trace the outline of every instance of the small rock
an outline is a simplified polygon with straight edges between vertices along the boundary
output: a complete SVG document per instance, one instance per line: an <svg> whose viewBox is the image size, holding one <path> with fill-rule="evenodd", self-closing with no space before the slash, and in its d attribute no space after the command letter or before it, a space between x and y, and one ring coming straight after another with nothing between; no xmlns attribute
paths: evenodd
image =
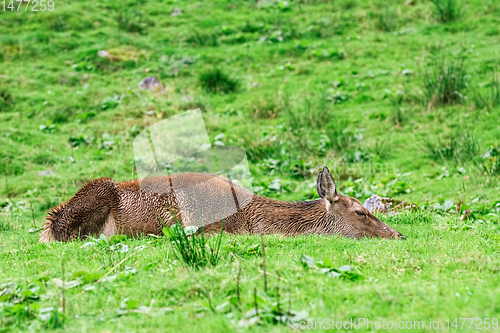
<svg viewBox="0 0 500 333"><path fill-rule="evenodd" d="M376 195L372 195L370 198L366 199L364 204L363 205L368 211L373 212L384 212L384 213L388 212L388 208L384 202L382 202L382 197Z"/></svg>
<svg viewBox="0 0 500 333"><path fill-rule="evenodd" d="M186 95L182 97L182 100L188 102L193 100L193 97L189 95Z"/></svg>
<svg viewBox="0 0 500 333"><path fill-rule="evenodd" d="M154 76L150 76L143 79L143 80L139 82L138 87L143 90L147 90L156 91L163 90L164 88L160 81L155 77Z"/></svg>
<svg viewBox="0 0 500 333"><path fill-rule="evenodd" d="M180 60L183 64L190 65L194 63L194 60L191 58L187 56L182 56L181 60Z"/></svg>
<svg viewBox="0 0 500 333"><path fill-rule="evenodd" d="M406 201L402 201L390 198L381 197L373 194L370 198L366 199L363 205L367 210L373 213L374 212L390 213L396 211L409 210L417 209L418 207L417 205Z"/></svg>
<svg viewBox="0 0 500 333"><path fill-rule="evenodd" d="M111 54L109 52L104 50L99 50L101 51L97 51L99 52L97 53L99 57L107 57Z"/></svg>
<svg viewBox="0 0 500 333"><path fill-rule="evenodd" d="M65 64L70 66L74 64L73 63L71 60L67 60L66 59Z"/></svg>
<svg viewBox="0 0 500 333"><path fill-rule="evenodd" d="M173 10L171 14L171 16L175 16L182 15L182 10L178 8L173 8Z"/></svg>
<svg viewBox="0 0 500 333"><path fill-rule="evenodd" d="M260 86L261 85L257 82L254 82L252 85L253 88L256 88Z"/></svg>
<svg viewBox="0 0 500 333"><path fill-rule="evenodd" d="M147 68L143 71L146 73L150 72L150 68Z"/></svg>
<svg viewBox="0 0 500 333"><path fill-rule="evenodd" d="M52 170L48 169L49 170L42 171L38 171L38 175L44 177L52 176L56 175Z"/></svg>
<svg viewBox="0 0 500 333"><path fill-rule="evenodd" d="M414 0L409 0L405 1L404 5L407 6L412 6L414 4L413 1Z"/></svg>
<svg viewBox="0 0 500 333"><path fill-rule="evenodd" d="M402 75L408 76L413 75L413 71L410 69L406 69L402 71Z"/></svg>

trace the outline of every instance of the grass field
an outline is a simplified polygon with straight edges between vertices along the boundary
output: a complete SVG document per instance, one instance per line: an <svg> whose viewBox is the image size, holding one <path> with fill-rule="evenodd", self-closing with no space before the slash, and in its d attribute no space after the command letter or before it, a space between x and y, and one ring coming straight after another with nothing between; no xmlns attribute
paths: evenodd
<svg viewBox="0 0 500 333"><path fill-rule="evenodd" d="M0 331L52 330L101 332L182 331L290 331L290 318L318 321L328 318L345 321L355 318L425 323L416 330L429 331L429 319L440 320L440 330L447 331L445 319L463 318L490 318L489 327L482 323L483 331L496 331L491 318L500 319L500 145L500 2L492 0L413 0L410 6L401 1L304 0L288 1L103 1L54 2L54 10L39 12L8 10L0 13L0 207ZM132 141L139 132L160 120L200 107L212 144L245 148L249 160L255 193L283 200L316 200L315 176L323 164L330 167L341 193L363 200L375 194L416 202L422 211L379 217L407 237L407 242L372 239L358 241L335 236L265 237L268 291L264 290L260 236L223 236L219 265L198 270L187 268L175 255L169 239L149 237L142 239L99 239L66 243L38 244L46 210L67 200L88 180L105 176L120 181L136 177ZM138 89L138 82L150 75L156 76L166 89L154 92ZM354 267L335 279L316 267L340 268L345 265ZM458 320L458 331L473 330L473 326ZM304 259L303 254L324 263L318 266ZM471 219L460 220L465 209L471 209Z"/></svg>

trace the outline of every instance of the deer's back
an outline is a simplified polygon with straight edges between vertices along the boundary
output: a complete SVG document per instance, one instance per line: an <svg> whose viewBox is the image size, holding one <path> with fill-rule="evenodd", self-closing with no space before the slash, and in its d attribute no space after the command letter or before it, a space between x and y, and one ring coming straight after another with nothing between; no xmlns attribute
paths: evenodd
<svg viewBox="0 0 500 333"><path fill-rule="evenodd" d="M213 228L218 228L222 219L226 225L225 229L229 232L238 232L245 223L244 207L248 206L254 196L252 192L230 182L225 178L213 175L192 173L167 176L160 176L147 179L141 183L138 179L117 183L120 200L119 211L119 219L116 224L120 231L131 236L138 234L154 234L161 235L163 227L174 223L182 218L183 225L209 225Z"/></svg>

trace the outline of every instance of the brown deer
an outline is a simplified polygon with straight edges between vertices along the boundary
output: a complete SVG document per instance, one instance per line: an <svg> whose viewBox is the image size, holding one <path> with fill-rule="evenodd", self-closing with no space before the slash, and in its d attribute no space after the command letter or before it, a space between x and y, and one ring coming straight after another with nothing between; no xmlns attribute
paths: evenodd
<svg viewBox="0 0 500 333"><path fill-rule="evenodd" d="M190 173L167 176L151 177L148 182L133 180L117 183L108 178L102 178L91 181L81 188L69 201L50 211L40 239L43 243L51 240L62 241L102 234L109 236L116 234L125 234L131 237L150 234L161 235L164 226L174 224L181 213L179 207L190 207L193 198L181 191L162 193L153 189L166 185L172 187L173 183L188 186L203 184L199 191L205 191L205 198L225 198L236 203L237 211L226 218L205 227L205 231L210 232L222 229L228 233L271 234L275 233L289 236L308 234L332 235L337 234L352 238L375 237L405 239L401 234L382 222L365 208L361 204L357 199L341 195L337 192L335 182L326 165L318 174L317 191L321 198L313 201L291 202L279 201L256 195L223 177L198 173ZM218 199L218 205L211 205L210 200L202 202L215 212L223 208ZM182 214L182 224L190 225L189 214Z"/></svg>

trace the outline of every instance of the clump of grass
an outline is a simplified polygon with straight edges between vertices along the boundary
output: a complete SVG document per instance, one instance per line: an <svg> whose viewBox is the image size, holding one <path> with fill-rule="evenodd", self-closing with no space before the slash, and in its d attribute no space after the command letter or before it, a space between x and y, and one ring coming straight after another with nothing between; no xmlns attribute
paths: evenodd
<svg viewBox="0 0 500 333"><path fill-rule="evenodd" d="M349 127L348 121L340 119L334 119L328 123L325 127L325 133L329 140L329 145L334 151L340 152L351 146L352 143L356 141L354 137L354 133Z"/></svg>
<svg viewBox="0 0 500 333"><path fill-rule="evenodd" d="M2 153L0 153L0 175L23 175L25 171L25 169L24 160L17 158L15 158L11 155L5 155Z"/></svg>
<svg viewBox="0 0 500 333"><path fill-rule="evenodd" d="M386 159L390 154L391 149L391 145L390 141L386 140L377 140L370 150L371 153L377 156L381 159Z"/></svg>
<svg viewBox="0 0 500 333"><path fill-rule="evenodd" d="M219 46L219 35L217 32L213 31L207 31L202 33L195 29L193 29L191 34L185 39L186 43L197 46L207 46L214 47Z"/></svg>
<svg viewBox="0 0 500 333"><path fill-rule="evenodd" d="M406 117L404 113L404 109L402 107L403 102L406 100L406 94L403 90L399 90L390 95L389 100L394 110L393 117L393 121L395 125L400 126L401 126L406 119Z"/></svg>
<svg viewBox="0 0 500 333"><path fill-rule="evenodd" d="M331 108L333 103L324 96L307 96L303 99L291 102L288 96L284 95L282 100L283 102L283 113L285 120L283 128L286 133L281 136L287 138L290 145L290 151L294 151L294 153L313 153L318 152L316 141L321 135L324 127L331 117ZM328 139L325 137L326 140L320 146L328 146Z"/></svg>
<svg viewBox="0 0 500 333"><path fill-rule="evenodd" d="M283 107L283 103L282 98L278 95L270 95L266 96L262 96L254 100L251 104L251 111L255 119L272 119L276 118Z"/></svg>
<svg viewBox="0 0 500 333"><path fill-rule="evenodd" d="M0 231L3 232L8 231L12 231L13 229L12 225L10 223L7 219L8 219L8 211L3 212L6 214L5 217L4 217L0 215ZM1 204L0 206L1 208Z"/></svg>
<svg viewBox="0 0 500 333"><path fill-rule="evenodd" d="M154 23L144 17L142 12L138 11L138 12L129 13L125 12L119 12L115 18L118 25L119 29L127 31L127 32L136 33L143 35L147 34L147 28L154 25Z"/></svg>
<svg viewBox="0 0 500 333"><path fill-rule="evenodd" d="M189 110L198 109L198 108L203 111L206 110L206 107L204 103L198 100L191 100L182 103L178 105L177 109L180 110Z"/></svg>
<svg viewBox="0 0 500 333"><path fill-rule="evenodd" d="M196 269L200 269L207 266L217 266L221 259L220 252L223 232L222 228L218 235L213 237L213 241L210 243L205 235L203 226L200 230L197 226L191 226L183 227L182 222L176 218L175 220L175 224L168 228L164 226L163 231L165 235L171 242L175 255L179 261L184 262L185 265Z"/></svg>
<svg viewBox="0 0 500 333"><path fill-rule="evenodd" d="M465 68L463 64L463 59L459 59L455 61L442 61L441 63L426 71L422 74L423 84L427 102L432 106L439 105L446 105L462 103L466 97L464 97L464 92L467 86L467 80Z"/></svg>
<svg viewBox="0 0 500 333"><path fill-rule="evenodd" d="M50 154L41 152L43 153L39 153L32 158L32 162L41 165L52 165L56 163L56 159Z"/></svg>
<svg viewBox="0 0 500 333"><path fill-rule="evenodd" d="M480 92L478 88L473 89L473 102L476 108L484 109L486 108L491 109L495 107L500 105L500 80L499 75L495 67L491 72L492 77L491 82L484 85L489 89L489 93L484 94L484 95Z"/></svg>
<svg viewBox="0 0 500 333"><path fill-rule="evenodd" d="M479 168L488 178L488 180L495 179L500 177L500 146L493 146L483 155L482 155L480 159L476 159L476 164Z"/></svg>
<svg viewBox="0 0 500 333"><path fill-rule="evenodd" d="M437 161L451 161L460 164L470 161L476 157L479 152L479 142L473 134L454 132L445 138L438 138L433 142L427 139L424 140L425 146L431 158Z"/></svg>
<svg viewBox="0 0 500 333"><path fill-rule="evenodd" d="M331 114L332 102L325 97L327 96L306 96L303 100L299 100L295 105L291 105L288 97L286 95L283 99L283 109L287 116L286 123L287 127L293 132L299 132L303 129L309 128L310 129L321 129L330 120Z"/></svg>
<svg viewBox="0 0 500 333"><path fill-rule="evenodd" d="M458 0L430 0L435 5L436 13L440 22L445 23L456 21L461 17L462 13L463 4Z"/></svg>
<svg viewBox="0 0 500 333"><path fill-rule="evenodd" d="M0 112L2 111L6 111L14 102L13 98L9 91L7 89L1 88L0 89Z"/></svg>
<svg viewBox="0 0 500 333"><path fill-rule="evenodd" d="M67 18L63 15L55 15L53 16L52 16L48 24L48 28L51 30L58 32L62 32L68 29L68 27Z"/></svg>
<svg viewBox="0 0 500 333"><path fill-rule="evenodd" d="M57 124L61 123L65 123L69 121L72 116L72 112L71 108L67 108L65 109L58 109L54 111L54 112L50 114L49 119L52 123L57 123Z"/></svg>
<svg viewBox="0 0 500 333"><path fill-rule="evenodd" d="M218 68L211 68L205 70L200 73L199 79L199 83L202 88L211 93L227 94L234 92L238 89L239 85L239 80L227 74Z"/></svg>
<svg viewBox="0 0 500 333"><path fill-rule="evenodd" d="M377 22L376 24L378 29L382 31L389 32L395 31L398 29L399 25L397 12L396 12L395 8L391 7L387 7L387 8L379 13L378 12L377 18Z"/></svg>

